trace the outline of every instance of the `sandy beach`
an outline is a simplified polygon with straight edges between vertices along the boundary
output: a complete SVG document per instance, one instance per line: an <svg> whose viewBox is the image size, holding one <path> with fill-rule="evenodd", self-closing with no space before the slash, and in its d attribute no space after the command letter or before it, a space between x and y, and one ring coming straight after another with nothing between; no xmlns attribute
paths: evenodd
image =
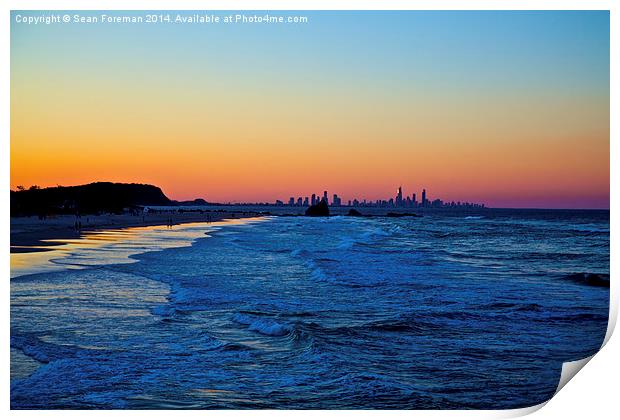
<svg viewBox="0 0 620 420"><path fill-rule="evenodd" d="M259 213L252 211L235 211L216 210L200 212L161 212L142 215L123 214L119 215L112 214L98 215L83 215L79 217L72 215L60 215L41 220L37 217L11 217L11 253L28 252L37 252L46 251L48 247L63 244L67 240L79 238L85 233L103 229L167 225L170 221L173 225L197 222L212 222L234 218L257 217Z"/></svg>

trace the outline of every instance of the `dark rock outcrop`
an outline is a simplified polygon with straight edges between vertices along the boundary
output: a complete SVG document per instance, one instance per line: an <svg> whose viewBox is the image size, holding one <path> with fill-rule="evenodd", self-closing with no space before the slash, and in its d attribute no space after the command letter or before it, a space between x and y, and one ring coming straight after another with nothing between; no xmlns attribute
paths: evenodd
<svg viewBox="0 0 620 420"><path fill-rule="evenodd" d="M565 277L574 282L590 285L590 286L605 287L610 288L610 279L608 274L582 273L574 273L576 274L571 274Z"/></svg>
<svg viewBox="0 0 620 420"><path fill-rule="evenodd" d="M312 205L305 211L305 215L307 216L316 217L326 217L330 215L329 207L328 206L325 200L321 200L318 204Z"/></svg>
<svg viewBox="0 0 620 420"><path fill-rule="evenodd" d="M585 282L590 285L594 286L603 287L610 287L610 283L609 276L598 274L585 274L584 277Z"/></svg>
<svg viewBox="0 0 620 420"><path fill-rule="evenodd" d="M361 217L363 216L362 213L361 213L355 209L350 209L347 214L347 216Z"/></svg>
<svg viewBox="0 0 620 420"><path fill-rule="evenodd" d="M422 216L415 213L402 213L388 212L386 215L386 217L422 217Z"/></svg>

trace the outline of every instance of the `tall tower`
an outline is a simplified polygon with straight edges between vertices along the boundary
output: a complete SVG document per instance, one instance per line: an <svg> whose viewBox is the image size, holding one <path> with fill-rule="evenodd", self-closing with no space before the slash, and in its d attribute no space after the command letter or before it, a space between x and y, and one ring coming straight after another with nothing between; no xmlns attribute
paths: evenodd
<svg viewBox="0 0 620 420"><path fill-rule="evenodd" d="M396 200L396 205L397 207L401 207L403 203L402 194L402 186L399 186L397 192Z"/></svg>
<svg viewBox="0 0 620 420"><path fill-rule="evenodd" d="M323 199L327 205L328 203L329 205L328 198L328 192L326 191L324 191L323 195Z"/></svg>
<svg viewBox="0 0 620 420"><path fill-rule="evenodd" d="M423 207L427 206L426 205L426 191L427 190L423 189L422 194L422 202L421 202Z"/></svg>

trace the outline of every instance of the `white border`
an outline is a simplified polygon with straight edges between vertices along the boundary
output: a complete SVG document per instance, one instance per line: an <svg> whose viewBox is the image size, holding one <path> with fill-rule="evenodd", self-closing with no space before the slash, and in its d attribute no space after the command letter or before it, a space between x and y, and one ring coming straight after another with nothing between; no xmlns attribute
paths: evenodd
<svg viewBox="0 0 620 420"><path fill-rule="evenodd" d="M611 0L472 0L357 0L286 0L128 0L86 0L5 0L3 8L17 10L69 10L73 9L90 10L236 10L244 9L249 10L613 10L615 1Z"/></svg>
<svg viewBox="0 0 620 420"><path fill-rule="evenodd" d="M10 58L10 10L205 10L442 10L611 10L611 102L610 106L611 124L611 227L611 274L614 281L618 251L616 246L619 238L616 226L619 196L612 188L618 185L618 171L613 164L618 161L618 122L612 118L618 115L618 77L619 65L618 42L619 8L613 0L472 0L384 0L215 0L211 1L191 0L126 0L105 1L99 0L5 0L0 5L2 20L0 27L0 53L4 59L0 68L1 92L10 92L9 62ZM539 418L579 418L586 416L597 418L614 418L618 411L616 405L619 368L618 356L620 346L615 338L607 343L604 350L595 356L576 381L572 381L541 410L536 413ZM212 418L249 417L256 419L287 418L292 415L299 418L312 418L316 416L362 418L413 416L421 415L425 418L498 418L520 416L537 410L546 404L519 410L495 411L415 411L342 411L330 412L242 411L174 412L174 416L208 416ZM2 288L5 306L1 351L5 375L2 384L2 407L9 410L9 369L10 283L9 240L10 236L9 223L5 222L1 239L6 253L3 259L4 279ZM6 189L0 211L5 221L9 218L10 155L8 151L10 146L9 114L11 97L3 93L0 97L0 133L3 147L1 176ZM609 338L617 320L619 288L611 286L610 326L605 340ZM113 413L121 418L135 417L164 418L172 414L164 411L135 412L123 411ZM53 411L36 413L51 418L82 417L82 412ZM111 413L104 411L88 412L88 417L107 418ZM20 419L35 413L26 411L11 411L10 415Z"/></svg>

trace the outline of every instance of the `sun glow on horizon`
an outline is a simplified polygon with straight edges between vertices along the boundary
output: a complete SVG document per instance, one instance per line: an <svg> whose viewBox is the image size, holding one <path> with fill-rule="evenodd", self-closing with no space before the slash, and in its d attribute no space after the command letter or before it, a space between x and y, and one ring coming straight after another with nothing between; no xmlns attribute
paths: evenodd
<svg viewBox="0 0 620 420"><path fill-rule="evenodd" d="M427 190L430 196L445 200L480 202L492 207L609 208L609 12L312 12L308 25L258 26L39 25L11 24L11 188L83 184L96 181L135 182L158 185L171 199L184 200L200 197L213 202L271 202L328 191L344 199L389 199L395 187L402 184L405 196Z"/></svg>

